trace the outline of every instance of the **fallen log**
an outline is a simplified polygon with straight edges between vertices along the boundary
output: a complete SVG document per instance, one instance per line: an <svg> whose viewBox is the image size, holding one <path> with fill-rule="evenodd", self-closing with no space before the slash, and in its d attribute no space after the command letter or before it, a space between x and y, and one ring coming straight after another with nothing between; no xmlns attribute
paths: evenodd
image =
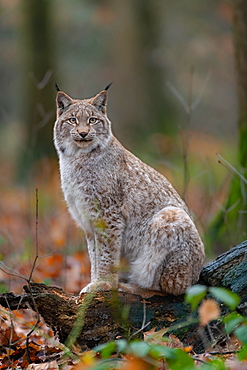
<svg viewBox="0 0 247 370"><path fill-rule="evenodd" d="M193 317L189 305L184 302L184 296L174 296L170 295L162 296L155 295L149 298L143 298L138 295L121 292L106 292L85 294L79 298L65 292L61 289L53 286L47 286L44 284L32 283L24 287L25 295L15 295L11 293L0 294L0 305L13 310L30 308L39 313L58 336L62 343L70 344L76 342L84 349L92 348L97 345L115 339L133 337L143 331L153 328L169 328L183 343L193 346L194 350L198 352L204 350L206 333L202 333L197 324L188 324ZM210 286L223 286L239 294L241 298L241 302L237 310L247 316L247 240L221 255L214 261L204 266L198 283ZM222 337L222 332L218 329L218 337ZM203 340L201 335L205 336Z"/></svg>
<svg viewBox="0 0 247 370"><path fill-rule="evenodd" d="M221 286L226 288L238 294L241 298L240 311L241 309L243 314L247 315L247 311L244 303L247 302L247 241L245 241L226 252L217 257L216 260L209 263L203 267L200 278L199 282L208 286Z"/></svg>

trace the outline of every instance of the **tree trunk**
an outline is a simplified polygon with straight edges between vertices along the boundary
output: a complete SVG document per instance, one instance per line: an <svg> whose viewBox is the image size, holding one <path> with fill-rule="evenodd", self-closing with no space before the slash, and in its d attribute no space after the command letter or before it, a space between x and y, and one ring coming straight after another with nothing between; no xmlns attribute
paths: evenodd
<svg viewBox="0 0 247 370"><path fill-rule="evenodd" d="M238 155L237 170L245 177L247 173L247 2L244 0L233 0L233 38L235 53L236 76L239 107L238 128ZM238 243L246 238L247 220L247 189L246 184L237 176L233 178L230 188L228 199L225 206L225 211L219 213L214 222L209 233L212 241L216 242L216 248L217 252L223 250L229 246L229 240L233 240Z"/></svg>
<svg viewBox="0 0 247 370"><path fill-rule="evenodd" d="M12 293L7 293L0 296L0 305L13 310L23 308L31 308L41 314L45 321L59 337L60 341L69 345L76 342L84 349L92 348L97 345L118 338L134 336L141 327L141 332L154 328L170 328L170 332L174 334L185 344L193 346L195 352L203 351L205 343L202 342L202 329L196 324L185 323L191 315L190 306L184 302L184 296L154 296L145 300L141 296L120 292L110 292L85 294L79 298L65 293L62 289L42 284L33 283L29 286L24 286L25 294L17 296ZM239 294L241 298L241 302L237 310L247 316L247 262L247 241L232 249L204 267L201 274L200 283L209 286L223 286ZM216 339L221 338L223 334L221 330L217 329ZM206 338L207 332L203 333Z"/></svg>
<svg viewBox="0 0 247 370"><path fill-rule="evenodd" d="M25 151L20 159L21 163L20 168L20 175L25 174L34 160L53 154L54 150L52 136L55 110L54 106L55 93L53 69L53 48L51 42L52 29L51 28L51 4L49 0L41 0L37 1L27 0L23 0L22 4L23 26L21 49L24 67L24 74L25 78L23 82L22 93L22 113L26 136L25 143Z"/></svg>
<svg viewBox="0 0 247 370"><path fill-rule="evenodd" d="M112 56L114 62L113 73L116 84L114 87L114 96L111 97L112 103L117 107L118 115L112 119L119 124L114 128L117 133L130 148L134 143L133 138L135 138L135 149L145 146L150 139L150 135L154 133L173 134L177 129L174 109L170 96L165 91L165 70L160 51L161 35L164 31L164 16L164 5L161 0L147 1L115 0L109 2L116 13L118 21L116 27L115 37L113 41ZM137 136L135 132L139 132L139 142L136 141Z"/></svg>

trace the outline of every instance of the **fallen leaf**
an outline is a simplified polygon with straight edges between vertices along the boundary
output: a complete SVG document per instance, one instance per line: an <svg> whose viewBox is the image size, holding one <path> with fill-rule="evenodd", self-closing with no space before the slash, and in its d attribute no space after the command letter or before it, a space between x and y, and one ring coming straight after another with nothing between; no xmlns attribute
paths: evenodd
<svg viewBox="0 0 247 370"><path fill-rule="evenodd" d="M182 342L181 342L179 338L172 334L169 335L169 340L170 341L166 342L166 346L170 348L183 348L184 346Z"/></svg>
<svg viewBox="0 0 247 370"><path fill-rule="evenodd" d="M163 328L157 331L155 331L156 329L156 327L148 331L143 333L144 339L144 341L148 342L149 344L152 343L152 344L156 343L164 342L164 338L163 337L166 332L167 332L167 328Z"/></svg>
<svg viewBox="0 0 247 370"><path fill-rule="evenodd" d="M220 309L218 304L215 300L211 299L205 299L200 306L198 311L200 320L200 324L203 326L207 325L210 321L217 319L220 315Z"/></svg>
<svg viewBox="0 0 247 370"><path fill-rule="evenodd" d="M17 334L14 328L12 327L9 328L4 329L0 329L0 342L2 346L6 346L7 347L11 345L16 342L20 341L25 336Z"/></svg>
<svg viewBox="0 0 247 370"><path fill-rule="evenodd" d="M52 361L50 362L38 364L29 364L27 368L27 370L58 370L59 368L57 361Z"/></svg>

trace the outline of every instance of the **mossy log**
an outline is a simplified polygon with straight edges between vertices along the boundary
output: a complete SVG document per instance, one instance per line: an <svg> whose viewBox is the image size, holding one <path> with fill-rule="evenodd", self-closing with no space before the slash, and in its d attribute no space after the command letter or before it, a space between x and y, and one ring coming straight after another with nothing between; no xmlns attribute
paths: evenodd
<svg viewBox="0 0 247 370"><path fill-rule="evenodd" d="M97 345L113 339L134 337L138 333L154 328L168 328L185 344L192 345L195 351L200 351L204 349L205 343L202 338L202 333L197 324L184 325L191 316L190 306L184 302L184 296L174 296L170 295L162 296L154 296L145 299L137 295L121 292L107 292L86 294L79 297L68 294L59 288L36 283L32 283L28 286L24 286L25 295L15 295L11 293L6 293L0 296L0 304L5 307L14 310L22 308L31 308L39 313L58 336L61 342L68 344L76 342L84 349L92 348ZM199 283L209 286L223 286L239 294L241 298L241 302L237 310L247 316L247 240L221 255L214 261L203 267ZM218 330L218 338L223 334Z"/></svg>

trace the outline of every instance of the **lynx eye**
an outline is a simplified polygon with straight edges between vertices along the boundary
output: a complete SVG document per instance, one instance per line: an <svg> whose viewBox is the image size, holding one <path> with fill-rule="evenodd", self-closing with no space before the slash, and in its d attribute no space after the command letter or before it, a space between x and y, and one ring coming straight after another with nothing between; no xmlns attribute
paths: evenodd
<svg viewBox="0 0 247 370"><path fill-rule="evenodd" d="M91 124L95 124L97 121L98 120L94 117L90 117L88 121L90 125Z"/></svg>
<svg viewBox="0 0 247 370"><path fill-rule="evenodd" d="M69 119L69 122L72 124L76 124L77 123L77 119L73 117Z"/></svg>

